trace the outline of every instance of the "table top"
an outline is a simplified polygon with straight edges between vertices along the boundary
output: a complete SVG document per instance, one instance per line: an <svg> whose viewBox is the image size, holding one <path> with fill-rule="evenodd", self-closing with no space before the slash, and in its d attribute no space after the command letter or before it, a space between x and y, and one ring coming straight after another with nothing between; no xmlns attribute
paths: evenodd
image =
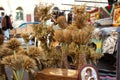
<svg viewBox="0 0 120 80"><path fill-rule="evenodd" d="M63 77L77 78L78 76L78 70L67 69L55 68L49 68L45 69L41 71L38 72L38 74L50 75L55 76L59 76L60 78L60 76Z"/></svg>

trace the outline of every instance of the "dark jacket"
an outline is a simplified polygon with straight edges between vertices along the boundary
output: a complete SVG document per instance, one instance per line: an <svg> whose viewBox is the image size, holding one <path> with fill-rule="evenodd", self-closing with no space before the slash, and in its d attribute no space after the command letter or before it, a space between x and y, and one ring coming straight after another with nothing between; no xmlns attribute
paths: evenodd
<svg viewBox="0 0 120 80"><path fill-rule="evenodd" d="M2 29L5 30L9 29L13 29L10 17L6 15L2 20Z"/></svg>

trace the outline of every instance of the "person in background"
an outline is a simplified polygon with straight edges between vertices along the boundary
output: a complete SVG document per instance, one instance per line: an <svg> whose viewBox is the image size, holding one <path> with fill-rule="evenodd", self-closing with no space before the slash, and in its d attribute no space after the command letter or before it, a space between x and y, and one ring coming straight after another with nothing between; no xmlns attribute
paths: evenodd
<svg viewBox="0 0 120 80"><path fill-rule="evenodd" d="M72 12L71 10L68 14L68 16L67 23L70 24L72 23Z"/></svg>
<svg viewBox="0 0 120 80"><path fill-rule="evenodd" d="M2 19L2 30L4 30L4 35L5 39L8 39L6 40L10 39L9 33L10 35L10 29L13 29L10 17L7 15Z"/></svg>
<svg viewBox="0 0 120 80"><path fill-rule="evenodd" d="M112 5L118 1L120 0L108 0L108 4L111 5Z"/></svg>
<svg viewBox="0 0 120 80"><path fill-rule="evenodd" d="M4 35L4 33L2 29L2 20L4 16L4 12L1 13L0 22L0 34Z"/></svg>

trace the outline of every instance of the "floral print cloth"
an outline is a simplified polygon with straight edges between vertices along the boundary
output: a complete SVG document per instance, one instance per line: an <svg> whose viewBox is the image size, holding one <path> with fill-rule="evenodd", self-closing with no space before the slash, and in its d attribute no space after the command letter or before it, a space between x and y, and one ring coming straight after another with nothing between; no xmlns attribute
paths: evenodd
<svg viewBox="0 0 120 80"><path fill-rule="evenodd" d="M104 53L113 54L116 49L117 39L117 37L110 36L107 38L106 39L103 43L102 53Z"/></svg>

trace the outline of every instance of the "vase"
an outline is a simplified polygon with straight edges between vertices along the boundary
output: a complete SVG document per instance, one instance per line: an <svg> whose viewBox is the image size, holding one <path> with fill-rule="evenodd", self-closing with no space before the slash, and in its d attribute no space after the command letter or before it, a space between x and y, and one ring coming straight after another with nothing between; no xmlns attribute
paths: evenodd
<svg viewBox="0 0 120 80"><path fill-rule="evenodd" d="M2 79L3 80L8 80L5 70L5 65L4 64L0 64L0 75Z"/></svg>
<svg viewBox="0 0 120 80"><path fill-rule="evenodd" d="M24 74L25 71L22 69L18 69L20 70L13 70L13 80L23 80Z"/></svg>

